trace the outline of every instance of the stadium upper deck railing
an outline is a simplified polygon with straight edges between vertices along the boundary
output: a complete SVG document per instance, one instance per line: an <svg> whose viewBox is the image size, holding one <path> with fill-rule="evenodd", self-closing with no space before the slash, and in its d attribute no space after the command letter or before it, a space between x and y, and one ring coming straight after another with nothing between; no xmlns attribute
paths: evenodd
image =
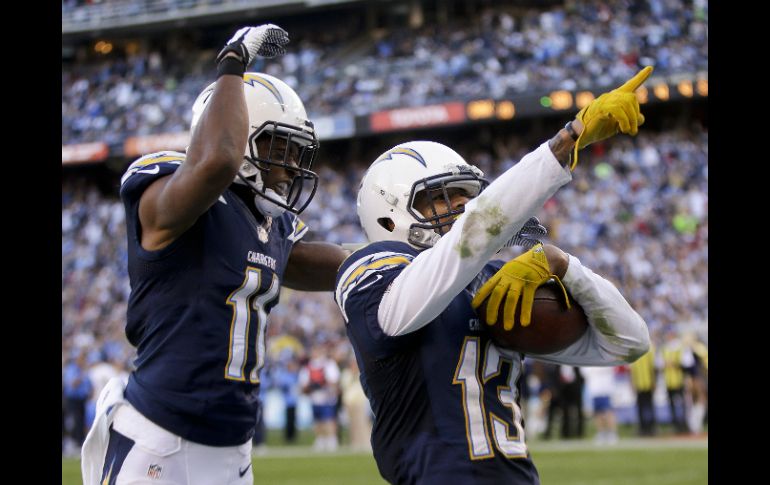
<svg viewBox="0 0 770 485"><path fill-rule="evenodd" d="M248 11L255 13L262 9L267 9L276 7L299 8L312 7L338 3L343 0L113 0L74 7L62 4L62 35L83 33L97 30L102 31L124 27L145 26L186 19L205 18L214 16Z"/></svg>

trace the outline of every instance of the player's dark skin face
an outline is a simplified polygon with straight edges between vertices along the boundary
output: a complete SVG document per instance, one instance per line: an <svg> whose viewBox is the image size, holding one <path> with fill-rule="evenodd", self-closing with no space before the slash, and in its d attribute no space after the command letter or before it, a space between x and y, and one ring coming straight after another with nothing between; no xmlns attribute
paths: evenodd
<svg viewBox="0 0 770 485"><path fill-rule="evenodd" d="M416 195L413 207L426 217L432 217L438 214L446 213L450 210L456 210L461 209L473 198L465 190L458 188L448 188L447 192L450 202L448 206L442 190L423 191ZM448 221L453 220L452 216L440 218L438 222L441 223ZM445 227L444 232L451 228L451 224Z"/></svg>
<svg viewBox="0 0 770 485"><path fill-rule="evenodd" d="M300 150L297 145L292 143L287 154L287 143L285 139L277 138L273 141L272 150L270 146L271 136L262 136L257 142L258 151L261 158L267 158L269 152L269 158L274 161L279 162L284 160L292 166L296 167L298 163ZM270 188L280 195L285 196L296 173L274 165L269 165L269 171L263 173L263 178L266 188Z"/></svg>

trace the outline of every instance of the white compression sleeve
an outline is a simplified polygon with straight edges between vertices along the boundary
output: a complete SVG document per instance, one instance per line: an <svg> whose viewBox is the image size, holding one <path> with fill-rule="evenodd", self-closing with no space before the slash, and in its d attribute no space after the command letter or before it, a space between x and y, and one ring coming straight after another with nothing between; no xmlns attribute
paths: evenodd
<svg viewBox="0 0 770 485"><path fill-rule="evenodd" d="M479 272L489 260L560 187L571 180L571 171L557 162L546 141L494 181L477 197L468 203L462 216L456 220L450 231L442 236L433 247L422 252L396 277L380 303L378 310L378 321L385 334L395 336L416 331L437 317Z"/></svg>
<svg viewBox="0 0 770 485"><path fill-rule="evenodd" d="M546 355L529 355L534 359L570 365L596 365L601 366L618 365L634 361L648 350L650 343L649 331L642 317L635 311L612 283L581 264L578 258L569 254L569 266L562 282L586 313L590 328L582 338L567 348L559 352Z"/></svg>

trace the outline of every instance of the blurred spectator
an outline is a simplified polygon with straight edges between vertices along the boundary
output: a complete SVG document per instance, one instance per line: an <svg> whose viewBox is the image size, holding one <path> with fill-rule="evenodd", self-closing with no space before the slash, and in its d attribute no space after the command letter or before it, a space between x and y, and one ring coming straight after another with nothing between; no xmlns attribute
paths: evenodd
<svg viewBox="0 0 770 485"><path fill-rule="evenodd" d="M105 353L100 350L93 350L88 355L88 377L91 383L91 393L86 405L86 416L85 414L86 429L90 429L95 416L96 402L100 393L109 380L114 377L122 376L127 378L129 374L121 371L123 367L120 362L114 362Z"/></svg>
<svg viewBox="0 0 770 485"><path fill-rule="evenodd" d="M561 438L583 438L584 434L584 425L583 394L585 381L580 367L560 365L559 368L562 420L561 425Z"/></svg>
<svg viewBox="0 0 770 485"><path fill-rule="evenodd" d="M653 341L648 352L630 365L631 382L636 395L636 402L638 421L638 432L639 436L654 436L656 432L656 423L655 408L653 399L657 377L657 370L655 366L655 358L656 348Z"/></svg>
<svg viewBox="0 0 770 485"><path fill-rule="evenodd" d="M661 350L662 364L670 407L671 419L675 432L682 434L689 432L687 422L687 405L685 393L685 377L684 368L693 365L692 355L686 351L674 328L669 328L664 336L666 340Z"/></svg>
<svg viewBox="0 0 770 485"><path fill-rule="evenodd" d="M68 438L65 448L65 454L72 452L78 453L87 432L85 418L86 404L91 394L92 386L88 375L87 352L83 347L75 349L71 358L63 368L63 391L65 403L65 420Z"/></svg>
<svg viewBox="0 0 770 485"><path fill-rule="evenodd" d="M259 406L256 419L255 432L252 438L252 456L260 456L265 454L267 449L266 440L267 442L267 431L264 413L264 406ZM259 378L261 384L259 390L259 398L262 403L266 402L267 391L273 386L272 379L273 370L271 366L266 366L260 371Z"/></svg>
<svg viewBox="0 0 770 485"><path fill-rule="evenodd" d="M683 341L687 352L691 353L692 357L692 365L684 369L690 381L688 388L690 392L689 400L690 402L690 408L688 416L688 426L691 433L697 434L702 431L706 414L708 397L707 395L708 351L707 347L697 339L693 332L687 332L683 337Z"/></svg>
<svg viewBox="0 0 770 485"><path fill-rule="evenodd" d="M308 394L312 404L315 439L313 447L315 451L334 451L338 448L337 425L337 413L338 387L340 375L339 368L336 362L328 356L326 345L322 344L316 344L311 348L309 361L299 372L299 383L303 393Z"/></svg>
<svg viewBox="0 0 770 485"><path fill-rule="evenodd" d="M299 367L297 361L290 352L285 358L278 362L282 364L275 367L273 383L281 392L284 399L285 411L284 440L287 444L293 444L296 440L296 418L297 400L299 396L300 389L299 384Z"/></svg>
<svg viewBox="0 0 770 485"><path fill-rule="evenodd" d="M545 426L541 438L545 440L550 440L552 436L552 432L555 425L556 419L561 408L561 389L559 371L559 365L541 362L535 363L541 371L541 379L540 398L543 408L543 413L545 416Z"/></svg>
<svg viewBox="0 0 770 485"><path fill-rule="evenodd" d="M559 435L562 439L579 438L584 437L584 422L582 397L584 381L580 367L552 364L543 364L545 369L545 396L548 404L547 419L546 427L542 435L542 439L550 439L556 420L556 416L560 416L560 431Z"/></svg>
<svg viewBox="0 0 770 485"><path fill-rule="evenodd" d="M347 365L341 373L340 382L342 400L349 424L350 444L354 451L371 451L371 436L372 426L370 418L370 407L360 381L360 371L355 356L351 355L348 359Z"/></svg>
<svg viewBox="0 0 770 485"><path fill-rule="evenodd" d="M526 424L526 433L530 436L542 436L546 426L546 416L551 396L544 383L544 363L527 359L523 361L523 372L521 380L521 386L520 395L522 415Z"/></svg>
<svg viewBox="0 0 770 485"><path fill-rule="evenodd" d="M597 432L594 442L599 445L615 445L618 441L617 423L612 401L612 395L615 390L615 367L582 367L581 371L584 377L587 394L592 399L593 417Z"/></svg>

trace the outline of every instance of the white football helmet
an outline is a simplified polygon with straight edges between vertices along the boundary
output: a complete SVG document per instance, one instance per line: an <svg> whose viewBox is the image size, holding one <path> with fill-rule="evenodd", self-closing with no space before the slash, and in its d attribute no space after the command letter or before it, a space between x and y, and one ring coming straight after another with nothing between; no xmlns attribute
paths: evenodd
<svg viewBox="0 0 770 485"><path fill-rule="evenodd" d="M299 214L305 209L314 196L318 183L318 175L310 170L319 146L312 121L308 119L303 103L294 90L281 80L263 73L246 72L244 76L244 89L249 119L249 136L243 163L234 182L249 186L255 194L255 204L263 214L276 218L286 210ZM264 188L263 175L275 166L284 168L295 174L287 193L282 195L269 188ZM197 98L192 109L191 134L195 128L210 98L216 83L211 83ZM289 162L289 149L285 150L284 156L275 159L272 155L275 138L286 139L287 147L294 145L298 154L297 165ZM257 139L263 135L270 136L270 147L266 153L258 153Z"/></svg>
<svg viewBox="0 0 770 485"><path fill-rule="evenodd" d="M433 215L425 216L414 208L415 197L424 190L442 190L448 207L450 207L447 189L455 187L464 189L470 197L476 197L489 183L483 176L483 171L469 164L452 149L439 143L427 141L413 141L398 145L379 156L369 168L360 185L357 201L357 211L364 231L370 242L389 240L403 241L417 248L428 248L434 245L452 222L463 212L463 208L439 214L433 208Z"/></svg>

